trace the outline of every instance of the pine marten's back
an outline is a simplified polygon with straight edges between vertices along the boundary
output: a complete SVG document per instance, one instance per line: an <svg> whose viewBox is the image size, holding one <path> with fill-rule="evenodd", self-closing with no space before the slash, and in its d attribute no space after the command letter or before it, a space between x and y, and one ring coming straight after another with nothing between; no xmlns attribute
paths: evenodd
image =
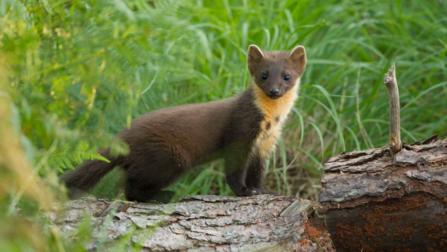
<svg viewBox="0 0 447 252"><path fill-rule="evenodd" d="M223 147L223 138L232 116L237 106L236 99L240 98L236 96L225 100L205 103L185 105L158 110L142 116L133 121L130 129L123 130L118 136L127 143L132 151L139 153L155 144L159 146L163 143L164 145L175 146L176 149L188 154L188 164L196 164L213 154Z"/></svg>

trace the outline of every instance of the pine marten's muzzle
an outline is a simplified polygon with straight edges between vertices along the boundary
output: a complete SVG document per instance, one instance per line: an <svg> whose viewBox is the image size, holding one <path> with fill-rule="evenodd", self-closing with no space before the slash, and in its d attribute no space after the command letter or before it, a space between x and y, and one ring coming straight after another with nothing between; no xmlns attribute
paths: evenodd
<svg viewBox="0 0 447 252"><path fill-rule="evenodd" d="M269 93L268 96L272 99L276 99L282 96L280 93L280 90L276 88L273 88L269 90L270 95Z"/></svg>

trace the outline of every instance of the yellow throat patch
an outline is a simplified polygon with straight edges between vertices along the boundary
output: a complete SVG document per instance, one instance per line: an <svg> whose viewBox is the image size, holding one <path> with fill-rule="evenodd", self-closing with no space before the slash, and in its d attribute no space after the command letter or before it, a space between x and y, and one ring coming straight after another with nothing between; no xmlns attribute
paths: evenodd
<svg viewBox="0 0 447 252"><path fill-rule="evenodd" d="M254 148L263 158L268 156L274 149L282 130L283 125L294 103L298 96L299 80L298 80L294 87L281 97L275 100L270 98L256 85L254 85L255 103L258 108L264 115L264 119L261 123L261 128L255 140Z"/></svg>

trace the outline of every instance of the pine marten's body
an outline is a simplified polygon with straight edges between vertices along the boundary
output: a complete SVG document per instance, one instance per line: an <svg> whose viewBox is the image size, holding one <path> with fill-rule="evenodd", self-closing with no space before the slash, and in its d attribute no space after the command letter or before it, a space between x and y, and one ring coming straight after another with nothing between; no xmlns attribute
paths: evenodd
<svg viewBox="0 0 447 252"><path fill-rule="evenodd" d="M159 198L162 189L177 179L188 170L197 165L218 158L224 158L227 182L236 195L247 196L267 193L263 188L263 178L266 159L275 146L285 120L297 96L300 78L304 70L306 62L305 49L300 46L289 52L262 52L257 46L250 46L247 59L248 66L252 79L252 85L240 94L222 101L187 105L158 110L135 119L130 128L124 130L117 136L129 145L130 152L127 156L111 157L107 150L100 150L101 154L112 161L108 163L99 160L87 161L82 164L72 173L65 178L66 187L87 190L91 188L108 172L116 166L124 168L126 176L126 196L128 200L145 201Z"/></svg>

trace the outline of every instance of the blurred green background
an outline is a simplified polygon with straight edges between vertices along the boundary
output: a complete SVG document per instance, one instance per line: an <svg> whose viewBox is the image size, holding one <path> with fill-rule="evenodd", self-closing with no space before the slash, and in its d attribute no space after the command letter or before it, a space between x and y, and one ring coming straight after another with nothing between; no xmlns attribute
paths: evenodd
<svg viewBox="0 0 447 252"><path fill-rule="evenodd" d="M298 45L306 46L308 61L307 70L302 78L300 96L290 116L276 151L268 163L266 188L318 201L322 168L326 160L340 152L388 145L388 97L383 81L385 72L395 62L401 101L402 140L408 143L436 134L447 135L447 0L370 1L274 0L265 1L233 0L160 1L122 0L61 1L57 0L23 1L4 0L0 2L0 99L6 102L0 120L11 127L10 131L3 129L3 133L14 136L18 143L16 153L26 159L33 178L52 196L62 199L64 194L57 177L86 159L102 158L95 152L100 148L111 146L119 152L126 148L112 137L138 116L162 108L184 104L220 100L241 92L249 85L249 74L244 60L249 44L256 44L264 50L289 50ZM0 225L15 230L22 218L11 219L15 208L28 209L22 213L30 218L38 216L44 200L22 191L25 183L17 175L24 166L12 164L0 153L1 176ZM180 196L187 194L210 194L233 195L225 181L221 162L214 162L191 171L171 187ZM0 247L16 250L28 249L83 250L82 244L61 243L55 230L32 232L35 237L1 228ZM120 172L116 170L109 174L93 191L92 195L100 198L121 199ZM0 139L0 144L5 150L16 144ZM88 230L84 235L78 234L77 241L88 242Z"/></svg>

